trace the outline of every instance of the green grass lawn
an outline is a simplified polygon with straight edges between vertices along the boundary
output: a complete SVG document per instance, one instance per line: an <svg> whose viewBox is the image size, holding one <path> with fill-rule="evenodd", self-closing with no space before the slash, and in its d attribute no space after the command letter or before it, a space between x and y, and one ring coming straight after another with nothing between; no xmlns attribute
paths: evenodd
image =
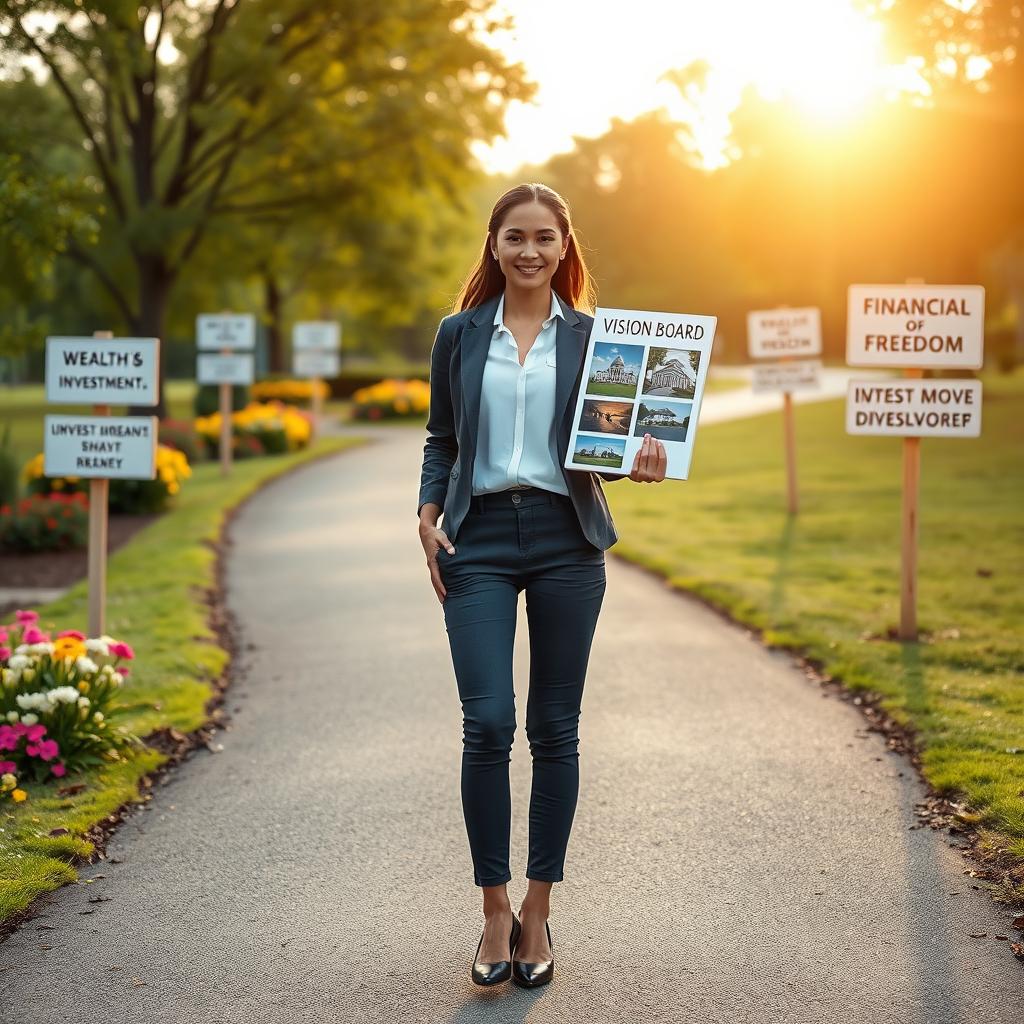
<svg viewBox="0 0 1024 1024"><path fill-rule="evenodd" d="M845 435L843 401L796 406L801 513L793 522L786 515L781 416L775 414L703 428L695 451L691 479L641 487L622 484L605 490L622 538L612 551L661 573L675 586L695 593L763 632L767 642L803 651L852 688L868 689L884 696L883 707L896 719L917 729L926 777L940 792L964 798L981 814L981 825L1008 837L1011 852L1024 860L1024 531L1024 375L986 378L981 439L925 439L922 444L918 618L923 642L904 645L885 638L899 620L901 440Z"/></svg>
<svg viewBox="0 0 1024 1024"><path fill-rule="evenodd" d="M204 707L214 691L211 683L224 672L228 659L208 621L204 594L214 587L215 552L210 543L218 538L226 513L266 481L309 459L361 443L361 437L323 438L304 451L236 462L228 479L221 476L218 463L201 463L183 486L172 511L159 518L111 556L108 568L107 633L132 644L137 655L121 698L139 706L118 721L142 737L164 726L187 732L197 729L208 719ZM91 852L94 845L84 837L88 829L125 803L139 800L139 779L167 760L164 754L148 748L130 761L78 776L66 775L57 785L25 784L30 799L18 805L6 803L0 814L0 923L23 909L39 894L75 880L78 874L70 861ZM43 629L87 629L87 587L83 581L58 600L38 609ZM84 791L69 797L56 796L57 787L87 781ZM70 835L49 836L55 828L68 828Z"/></svg>

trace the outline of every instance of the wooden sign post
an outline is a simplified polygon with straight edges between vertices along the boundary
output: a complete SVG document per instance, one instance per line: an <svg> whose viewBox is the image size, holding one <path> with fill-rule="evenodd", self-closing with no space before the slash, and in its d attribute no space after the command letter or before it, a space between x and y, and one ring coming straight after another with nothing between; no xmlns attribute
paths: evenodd
<svg viewBox="0 0 1024 1024"><path fill-rule="evenodd" d="M900 436L903 440L901 531L900 640L917 640L917 568L919 517L920 448L921 436L980 437L982 393L981 383L973 379L923 380L925 368L981 368L983 364L984 290L981 286L928 285L916 279L903 285L850 285L848 297L847 361L850 365L902 368L903 380L851 380L848 386L846 428L849 434Z"/></svg>
<svg viewBox="0 0 1024 1024"><path fill-rule="evenodd" d="M756 392L781 391L783 398L783 422L787 485L787 509L789 516L797 515L799 506L796 462L795 429L792 392L799 389L820 389L820 361L798 360L793 357L821 354L820 310L813 307L795 309L783 306L772 310L748 312L748 349L752 359L776 359L776 362L755 365L752 389Z"/></svg>
<svg viewBox="0 0 1024 1024"><path fill-rule="evenodd" d="M255 346L255 317L251 314L234 314L225 311L219 314L200 314L197 318L197 341L200 352L216 351L222 359L217 365L221 372L215 375L219 390L220 435L218 444L222 477L229 475L231 469L233 433L232 426L232 388L235 383L252 382L252 350ZM249 360L230 360L238 350L248 350ZM214 372L214 364L207 362L207 366ZM247 374L249 379L245 381L238 378ZM198 358L202 367L203 354Z"/></svg>
<svg viewBox="0 0 1024 1024"><path fill-rule="evenodd" d="M111 417L111 404L157 405L159 384L159 341L155 338L115 339L110 331L98 331L91 337L50 337L46 339L46 401L57 404L76 404L91 400L92 417L48 415L44 416L44 472L48 477L73 476L89 478L87 573L88 577L88 631L90 638L105 634L106 570L108 539L109 479L152 479L156 476L157 417Z"/></svg>
<svg viewBox="0 0 1024 1024"><path fill-rule="evenodd" d="M312 391L311 405L313 422L313 436L318 435L321 426L322 410L321 390L324 380L336 377L340 370L340 347L341 339L340 324L335 321L297 321L293 328L293 373L297 376L310 378Z"/></svg>

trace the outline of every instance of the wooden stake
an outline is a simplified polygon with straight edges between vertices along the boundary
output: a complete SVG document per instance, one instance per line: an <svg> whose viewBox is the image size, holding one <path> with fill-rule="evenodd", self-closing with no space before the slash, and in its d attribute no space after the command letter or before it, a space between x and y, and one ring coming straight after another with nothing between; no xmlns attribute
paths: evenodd
<svg viewBox="0 0 1024 1024"><path fill-rule="evenodd" d="M789 515L796 515L798 511L798 496L795 441L795 430L792 394L786 390L783 394L783 413L787 474L787 507Z"/></svg>
<svg viewBox="0 0 1024 1024"><path fill-rule="evenodd" d="M316 439L320 432L322 412L322 398L321 394L322 382L320 377L313 377L311 380L312 392L312 400L311 404L312 418L312 422L311 429L312 439Z"/></svg>
<svg viewBox="0 0 1024 1024"><path fill-rule="evenodd" d="M220 382L219 387L220 435L219 445L221 474L226 477L230 474L232 463L232 442L233 438L232 425L232 383ZM231 354L231 349L224 348L220 351L223 356Z"/></svg>
<svg viewBox="0 0 1024 1024"><path fill-rule="evenodd" d="M99 637L105 633L106 578L108 535L109 478L90 478L89 485L88 537L87 559L88 585L88 637ZM99 416L110 416L110 405L98 404L93 406L93 414ZM115 335L109 331L96 331L93 336L97 339L110 339Z"/></svg>
<svg viewBox="0 0 1024 1024"><path fill-rule="evenodd" d="M916 641L918 637L916 608L917 572L920 460L920 437L904 437L903 442L903 458L901 544L901 602L899 636L901 641ZM904 376L908 378L923 378L923 369L905 369Z"/></svg>

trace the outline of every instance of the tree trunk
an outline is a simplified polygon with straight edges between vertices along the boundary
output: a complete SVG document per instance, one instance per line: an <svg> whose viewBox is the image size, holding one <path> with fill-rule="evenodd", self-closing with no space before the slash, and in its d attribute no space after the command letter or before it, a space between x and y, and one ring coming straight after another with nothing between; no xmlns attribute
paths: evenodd
<svg viewBox="0 0 1024 1024"><path fill-rule="evenodd" d="M271 373L283 373L285 369L285 357L283 347L282 314L283 301L280 286L275 274L268 270L263 273L265 311L268 318L268 365Z"/></svg>
<svg viewBox="0 0 1024 1024"><path fill-rule="evenodd" d="M173 275L167 268L161 256L139 256L136 261L139 282L138 289L138 312L132 326L139 337L155 337L160 339L159 392L159 401L156 406L130 406L128 415L155 415L162 420L167 414L167 409L164 391L166 378L165 325L169 297L173 283Z"/></svg>

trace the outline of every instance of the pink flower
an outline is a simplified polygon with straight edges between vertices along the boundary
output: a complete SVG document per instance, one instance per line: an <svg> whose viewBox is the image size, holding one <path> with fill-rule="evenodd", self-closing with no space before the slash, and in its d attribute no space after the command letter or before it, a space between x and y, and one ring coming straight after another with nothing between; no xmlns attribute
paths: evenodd
<svg viewBox="0 0 1024 1024"><path fill-rule="evenodd" d="M68 637L72 637L81 641L86 639L85 635L81 632L77 630L70 629L61 632L58 634L58 638Z"/></svg>
<svg viewBox="0 0 1024 1024"><path fill-rule="evenodd" d="M108 647L110 654L117 658L124 658L131 661L134 657L134 651L128 644L120 641L116 641L109 644Z"/></svg>
<svg viewBox="0 0 1024 1024"><path fill-rule="evenodd" d="M0 750L12 750L16 749L19 743L20 739L19 733L9 726L5 725L0 726Z"/></svg>
<svg viewBox="0 0 1024 1024"><path fill-rule="evenodd" d="M38 748L38 756L45 761L49 761L58 756L59 752L59 747L56 741L48 739L39 743Z"/></svg>
<svg viewBox="0 0 1024 1024"><path fill-rule="evenodd" d="M17 610L15 613L16 622L20 625L25 626L30 625L38 621L39 617L37 612L30 610Z"/></svg>
<svg viewBox="0 0 1024 1024"><path fill-rule="evenodd" d="M0 646L0 661L8 660L11 655L11 649L4 646Z"/></svg>
<svg viewBox="0 0 1024 1024"><path fill-rule="evenodd" d="M20 721L12 724L9 728L11 728L16 736L21 736L28 732L29 726Z"/></svg>
<svg viewBox="0 0 1024 1024"><path fill-rule="evenodd" d="M7 773L15 773L17 766L15 761L0 761L0 774Z"/></svg>
<svg viewBox="0 0 1024 1024"><path fill-rule="evenodd" d="M26 754L31 757L37 756L39 752L39 748L36 744L32 743L27 743L25 750Z"/></svg>
<svg viewBox="0 0 1024 1024"><path fill-rule="evenodd" d="M40 723L25 727L28 741L32 742L36 742L40 741L47 731L47 727Z"/></svg>
<svg viewBox="0 0 1024 1024"><path fill-rule="evenodd" d="M66 771L66 766L61 762L51 765L51 770L54 775L59 777L65 775Z"/></svg>
<svg viewBox="0 0 1024 1024"><path fill-rule="evenodd" d="M126 677L130 674L131 668L124 666L120 666L116 669L121 675Z"/></svg>
<svg viewBox="0 0 1024 1024"><path fill-rule="evenodd" d="M9 639L8 627L5 625L0 625L0 642L5 642Z"/></svg>
<svg viewBox="0 0 1024 1024"><path fill-rule="evenodd" d="M50 635L41 631L36 626L28 626L25 630L22 640L27 644L35 644L50 641Z"/></svg>

